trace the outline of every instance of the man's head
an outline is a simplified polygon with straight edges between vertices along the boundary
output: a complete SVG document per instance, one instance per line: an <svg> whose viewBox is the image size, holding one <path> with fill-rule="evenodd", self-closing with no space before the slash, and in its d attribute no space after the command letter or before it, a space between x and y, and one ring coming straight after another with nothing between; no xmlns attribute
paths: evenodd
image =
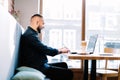
<svg viewBox="0 0 120 80"><path fill-rule="evenodd" d="M41 29L44 28L44 23L43 16L42 16L39 14L34 14L31 18L30 25L34 30L40 33Z"/></svg>

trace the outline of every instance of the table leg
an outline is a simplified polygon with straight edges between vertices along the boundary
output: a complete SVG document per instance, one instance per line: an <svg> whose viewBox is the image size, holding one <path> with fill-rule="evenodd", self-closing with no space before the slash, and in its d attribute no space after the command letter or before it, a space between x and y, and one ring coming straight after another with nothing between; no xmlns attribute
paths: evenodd
<svg viewBox="0 0 120 80"><path fill-rule="evenodd" d="M85 60L84 63L84 71L83 80L88 80L88 60Z"/></svg>
<svg viewBox="0 0 120 80"><path fill-rule="evenodd" d="M91 68L91 72L90 79L92 80L96 80L96 60L92 60Z"/></svg>

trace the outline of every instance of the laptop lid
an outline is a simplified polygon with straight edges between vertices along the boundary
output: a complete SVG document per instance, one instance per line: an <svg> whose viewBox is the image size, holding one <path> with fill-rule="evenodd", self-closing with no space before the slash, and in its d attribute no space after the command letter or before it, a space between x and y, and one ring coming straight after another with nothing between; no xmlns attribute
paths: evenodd
<svg viewBox="0 0 120 80"><path fill-rule="evenodd" d="M90 54L93 54L95 49L96 44L98 36L98 34L93 34L95 35L91 35L89 39L89 41L86 48L86 52Z"/></svg>

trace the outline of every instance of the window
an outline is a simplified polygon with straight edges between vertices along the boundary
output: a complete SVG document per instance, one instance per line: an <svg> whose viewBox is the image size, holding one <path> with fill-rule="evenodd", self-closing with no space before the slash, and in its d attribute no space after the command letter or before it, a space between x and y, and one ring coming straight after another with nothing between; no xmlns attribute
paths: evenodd
<svg viewBox="0 0 120 80"><path fill-rule="evenodd" d="M82 0L75 0L77 1L71 0L43 0L43 14L45 22L45 29L43 32L43 39L44 43L52 47L59 48L65 46L72 50L75 49L75 50L79 50L80 49L81 35L83 33L81 33L82 11ZM118 0L86 0L86 20L85 18L86 22L86 40L88 40L90 35L95 34L99 34L98 40L96 46L95 53L98 52L102 52L104 51L104 47L113 47L113 46L110 45L113 44L120 43L120 34L119 30L120 30L119 24L120 18L120 4L119 6L120 1ZM118 64L119 61L110 61L110 63L109 65L113 64L113 62L115 63L114 68L117 68L118 66L116 63ZM105 65L101 65L102 61L101 60L99 64L98 62L98 67L102 67ZM114 45L114 49L115 47L119 45ZM117 49L120 48L118 46ZM115 52L118 53L118 52L119 51Z"/></svg>
<svg viewBox="0 0 120 80"><path fill-rule="evenodd" d="M119 33L120 29L120 23L119 25L120 19L120 7L119 3L120 5L120 0L86 0L86 39L87 37L87 40L91 33L92 34L97 34L95 33L99 34L99 38L97 44L96 51L103 52L104 49L103 49L105 46L110 47L114 47L110 45L110 44L116 43L120 43L120 34L119 36L120 32ZM119 66L117 65L118 63L119 61L110 61L109 67L111 67L110 65L112 64L112 67L117 68ZM114 64L113 66L113 62L116 63L117 63L117 64ZM100 66L98 67L102 67L104 66ZM118 45L113 45L116 46ZM120 47L116 47L119 48L120 48ZM115 46L114 48L116 48ZM116 53L118 53L117 51ZM105 45L106 44L108 45Z"/></svg>
<svg viewBox="0 0 120 80"><path fill-rule="evenodd" d="M82 13L81 15L82 7L81 9L82 5L82 0L75 0L77 1L71 0L43 0L43 14L45 22L45 28L43 32L44 33L43 36L43 42L48 45L52 47L59 48L64 47L64 46L69 48L71 50L78 50L80 49L81 35L81 17Z"/></svg>
<svg viewBox="0 0 120 80"><path fill-rule="evenodd" d="M81 37L80 33L81 35L81 7L80 3L81 5L81 0L75 0L77 1L71 0L43 0L43 14L45 21L45 33L44 35L48 36L43 38L45 42L46 43L51 46L54 47L59 48L63 46L65 46L71 49L80 49L80 45L77 44L80 44ZM53 3L54 1L54 5Z"/></svg>

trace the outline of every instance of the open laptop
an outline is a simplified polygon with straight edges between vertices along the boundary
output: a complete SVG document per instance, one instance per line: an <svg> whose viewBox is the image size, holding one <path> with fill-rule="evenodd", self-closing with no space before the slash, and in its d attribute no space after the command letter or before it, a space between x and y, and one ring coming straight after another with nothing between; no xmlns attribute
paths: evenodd
<svg viewBox="0 0 120 80"><path fill-rule="evenodd" d="M91 35L87 46L86 48L86 52L90 54L93 54L95 49L96 44L98 36L98 34L94 34L96 35Z"/></svg>
<svg viewBox="0 0 120 80"><path fill-rule="evenodd" d="M81 55L92 54L94 53L95 48L98 36L98 34L95 34L90 36L88 44L87 44L85 52L76 52L76 53Z"/></svg>

